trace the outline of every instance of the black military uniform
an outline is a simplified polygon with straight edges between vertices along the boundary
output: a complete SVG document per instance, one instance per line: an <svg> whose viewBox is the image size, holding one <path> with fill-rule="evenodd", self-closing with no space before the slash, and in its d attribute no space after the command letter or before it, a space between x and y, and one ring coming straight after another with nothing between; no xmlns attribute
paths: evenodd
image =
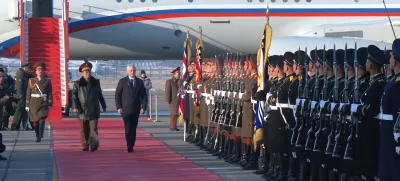
<svg viewBox="0 0 400 181"><path fill-rule="evenodd" d="M400 180L400 155L395 151L395 147L399 147L399 123L400 97L398 93L400 90L400 73L396 72L392 79L391 78L385 87L384 93L382 97L382 114L380 117L381 121L380 128L379 170L379 179L384 181L389 180ZM400 63L400 39L396 39L392 45L392 61L397 61L391 63L397 63L397 68ZM396 134L393 136L392 131ZM397 121L395 125L396 119Z"/></svg>
<svg viewBox="0 0 400 181"><path fill-rule="evenodd" d="M377 47L373 45L369 45L367 50L368 52L368 60L366 65L372 64L377 68L376 72L371 72L370 80L368 88L362 93L360 99L361 105L353 104L352 105L351 111L355 113L360 116L361 120L361 124L359 124L359 137L355 143L355 158L356 162L357 174L364 176L368 180L374 180L374 177L377 176L378 166L379 133L379 122L378 115L380 111L381 100L379 95L383 95L385 81L384 80L384 75L379 71L382 66L383 52Z"/></svg>
<svg viewBox="0 0 400 181"><path fill-rule="evenodd" d="M12 105L13 100L15 101L15 99L10 99L5 105L5 108L3 113L3 117L1 121L1 130L9 130L8 126L9 124L9 119L13 114L14 116L14 109ZM3 84L3 88L7 93L9 95L13 96L13 95L15 91L15 82L13 78L7 73L7 68L0 64L0 68L3 69L3 70L5 74L5 79Z"/></svg>

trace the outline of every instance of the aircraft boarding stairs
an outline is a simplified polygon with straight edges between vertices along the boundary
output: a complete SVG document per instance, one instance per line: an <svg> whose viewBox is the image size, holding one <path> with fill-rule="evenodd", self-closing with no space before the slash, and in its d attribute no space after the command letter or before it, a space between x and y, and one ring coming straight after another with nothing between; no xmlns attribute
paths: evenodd
<svg viewBox="0 0 400 181"><path fill-rule="evenodd" d="M32 65L38 62L44 62L46 66L46 75L51 79L53 94L53 104L49 114L48 119L52 121L59 120L62 118L62 110L64 107L68 107L68 69L67 62L69 58L68 47L68 23L65 19L69 18L57 18L42 17L38 18L21 18L21 41L20 46L21 51L20 56L22 62L28 62Z"/></svg>

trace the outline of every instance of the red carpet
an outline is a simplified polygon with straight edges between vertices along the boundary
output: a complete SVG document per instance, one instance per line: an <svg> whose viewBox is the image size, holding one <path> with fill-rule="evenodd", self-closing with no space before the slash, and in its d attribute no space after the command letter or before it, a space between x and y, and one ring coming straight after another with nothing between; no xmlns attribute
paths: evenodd
<svg viewBox="0 0 400 181"><path fill-rule="evenodd" d="M137 139L134 153L127 153L123 125L123 121L117 121L101 120L99 123L99 132L100 146L98 151L94 152L83 152L81 151L79 122L75 121L70 121L52 122L51 125L53 140L53 148L60 181L158 181L222 181L223 179L203 168L186 159L170 149L162 142L154 138L149 134L140 129L137 130Z"/></svg>

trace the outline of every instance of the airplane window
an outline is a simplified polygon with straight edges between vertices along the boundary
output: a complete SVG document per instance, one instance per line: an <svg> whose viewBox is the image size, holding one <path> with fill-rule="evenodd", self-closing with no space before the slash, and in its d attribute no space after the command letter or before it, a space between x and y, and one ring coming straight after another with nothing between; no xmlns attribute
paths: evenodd
<svg viewBox="0 0 400 181"><path fill-rule="evenodd" d="M156 3L158 1L156 0L152 0L152 2Z"/></svg>
<svg viewBox="0 0 400 181"><path fill-rule="evenodd" d="M259 0L260 2L264 2L264 0Z"/></svg>
<svg viewBox="0 0 400 181"><path fill-rule="evenodd" d="M128 0L128 2L132 3L134 1L132 0Z"/></svg>
<svg viewBox="0 0 400 181"><path fill-rule="evenodd" d="M143 3L146 1L144 0L139 0Z"/></svg>
<svg viewBox="0 0 400 181"><path fill-rule="evenodd" d="M252 0L247 0L248 2L252 2Z"/></svg>
<svg viewBox="0 0 400 181"><path fill-rule="evenodd" d="M271 0L271 2L276 2L276 0Z"/></svg>
<svg viewBox="0 0 400 181"><path fill-rule="evenodd" d="M283 0L283 2L288 2L288 0Z"/></svg>
<svg viewBox="0 0 400 181"><path fill-rule="evenodd" d="M119 3L121 3L122 0L115 0Z"/></svg>
<svg viewBox="0 0 400 181"><path fill-rule="evenodd" d="M306 0L306 2L311 2L311 0Z"/></svg>
<svg viewBox="0 0 400 181"><path fill-rule="evenodd" d="M189 3L192 3L194 1L192 0L188 0Z"/></svg>
<svg viewBox="0 0 400 181"><path fill-rule="evenodd" d="M295 0L295 2L299 2L301 0Z"/></svg>

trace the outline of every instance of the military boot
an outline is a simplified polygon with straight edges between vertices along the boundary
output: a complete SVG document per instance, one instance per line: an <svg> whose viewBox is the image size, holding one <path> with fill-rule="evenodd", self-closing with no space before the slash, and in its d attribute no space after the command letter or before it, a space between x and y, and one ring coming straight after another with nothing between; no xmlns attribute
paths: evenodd
<svg viewBox="0 0 400 181"><path fill-rule="evenodd" d="M299 159L294 157L290 157L289 171L288 174L288 181L298 181L298 177L299 173L300 165Z"/></svg>
<svg viewBox="0 0 400 181"><path fill-rule="evenodd" d="M265 148L263 144L261 144L260 147L260 154L258 160L258 168L257 170L253 172L253 174L257 174L257 175L266 173L266 163L267 157Z"/></svg>
<svg viewBox="0 0 400 181"><path fill-rule="evenodd" d="M241 154L240 161L235 164L235 165L242 166L246 160L247 149L247 145L245 143L241 143Z"/></svg>
<svg viewBox="0 0 400 181"><path fill-rule="evenodd" d="M212 156L218 156L218 157L222 155L224 153L225 149L225 137L221 132L220 137L220 141L218 145L218 152L213 153Z"/></svg>
<svg viewBox="0 0 400 181"><path fill-rule="evenodd" d="M328 181L328 176L327 178L328 174L328 170L326 168L320 167L318 171L318 176L320 181Z"/></svg>
<svg viewBox="0 0 400 181"><path fill-rule="evenodd" d="M258 166L257 161L260 150L260 149L259 145L256 150L255 152L254 149L253 145L252 144L250 151L250 158L248 164L243 166L242 169L245 170L253 170L258 169Z"/></svg>
<svg viewBox="0 0 400 181"><path fill-rule="evenodd" d="M231 157L233 153L233 146L234 148L233 140L228 137L228 148L227 153L222 159L225 161Z"/></svg>
<svg viewBox="0 0 400 181"><path fill-rule="evenodd" d="M196 146L201 147L203 143L204 139L203 127L200 126L198 130L199 130L198 133L199 136L197 137L199 138L196 144Z"/></svg>
<svg viewBox="0 0 400 181"><path fill-rule="evenodd" d="M194 139L191 140L191 143L196 144L199 140L199 126L197 125L195 126L194 127Z"/></svg>
<svg viewBox="0 0 400 181"><path fill-rule="evenodd" d="M40 137L43 138L44 136L43 137L45 128L45 122L40 122L39 125L39 129Z"/></svg>
<svg viewBox="0 0 400 181"><path fill-rule="evenodd" d="M212 147L212 149L206 153L210 154L213 154L218 152L219 150L219 146L221 142L221 138L220 133L216 133L216 135L213 142Z"/></svg>
<svg viewBox="0 0 400 181"><path fill-rule="evenodd" d="M35 134L37 139L36 138L36 142L40 142L41 141L40 132L40 126L41 125L37 124L34 129L35 130Z"/></svg>
<svg viewBox="0 0 400 181"><path fill-rule="evenodd" d="M279 176L276 178L274 179L277 181L287 181L288 179L289 164L289 160L290 160L288 155L286 154L280 154L280 160L279 164L280 164Z"/></svg>
<svg viewBox="0 0 400 181"><path fill-rule="evenodd" d="M346 173L339 173L339 181L348 181L348 178Z"/></svg>
<svg viewBox="0 0 400 181"><path fill-rule="evenodd" d="M218 158L219 159L221 159L227 155L228 155L229 143L229 137L227 136L225 136L223 147L223 151L220 153L223 153L219 155Z"/></svg>
<svg viewBox="0 0 400 181"><path fill-rule="evenodd" d="M273 174L275 163L275 154L273 153L268 152L267 154L269 157L268 161L269 159L269 161L267 169L266 167L266 172L260 177L265 178L266 178Z"/></svg>
<svg viewBox="0 0 400 181"><path fill-rule="evenodd" d="M241 159L241 152L242 154L241 149L242 147L241 140L237 140L236 142L236 146L235 147L236 153L234 159L230 162L228 163L234 164L238 163Z"/></svg>
<svg viewBox="0 0 400 181"><path fill-rule="evenodd" d="M225 161L232 164L232 161L236 158L237 152L237 141L238 140L234 139L232 141L232 153Z"/></svg>
<svg viewBox="0 0 400 181"><path fill-rule="evenodd" d="M338 179L338 172L333 170L329 170L329 175L328 173L329 181L337 181Z"/></svg>
<svg viewBox="0 0 400 181"><path fill-rule="evenodd" d="M299 181L316 181L317 179L317 177L314 177L313 180L310 176L310 163L305 160L302 160L300 164L299 175Z"/></svg>
<svg viewBox="0 0 400 181"><path fill-rule="evenodd" d="M279 173L281 168L280 167L280 155L278 153L274 153L274 161L273 166L267 173L264 178L267 180L269 180L273 181L277 178L279 177Z"/></svg>

